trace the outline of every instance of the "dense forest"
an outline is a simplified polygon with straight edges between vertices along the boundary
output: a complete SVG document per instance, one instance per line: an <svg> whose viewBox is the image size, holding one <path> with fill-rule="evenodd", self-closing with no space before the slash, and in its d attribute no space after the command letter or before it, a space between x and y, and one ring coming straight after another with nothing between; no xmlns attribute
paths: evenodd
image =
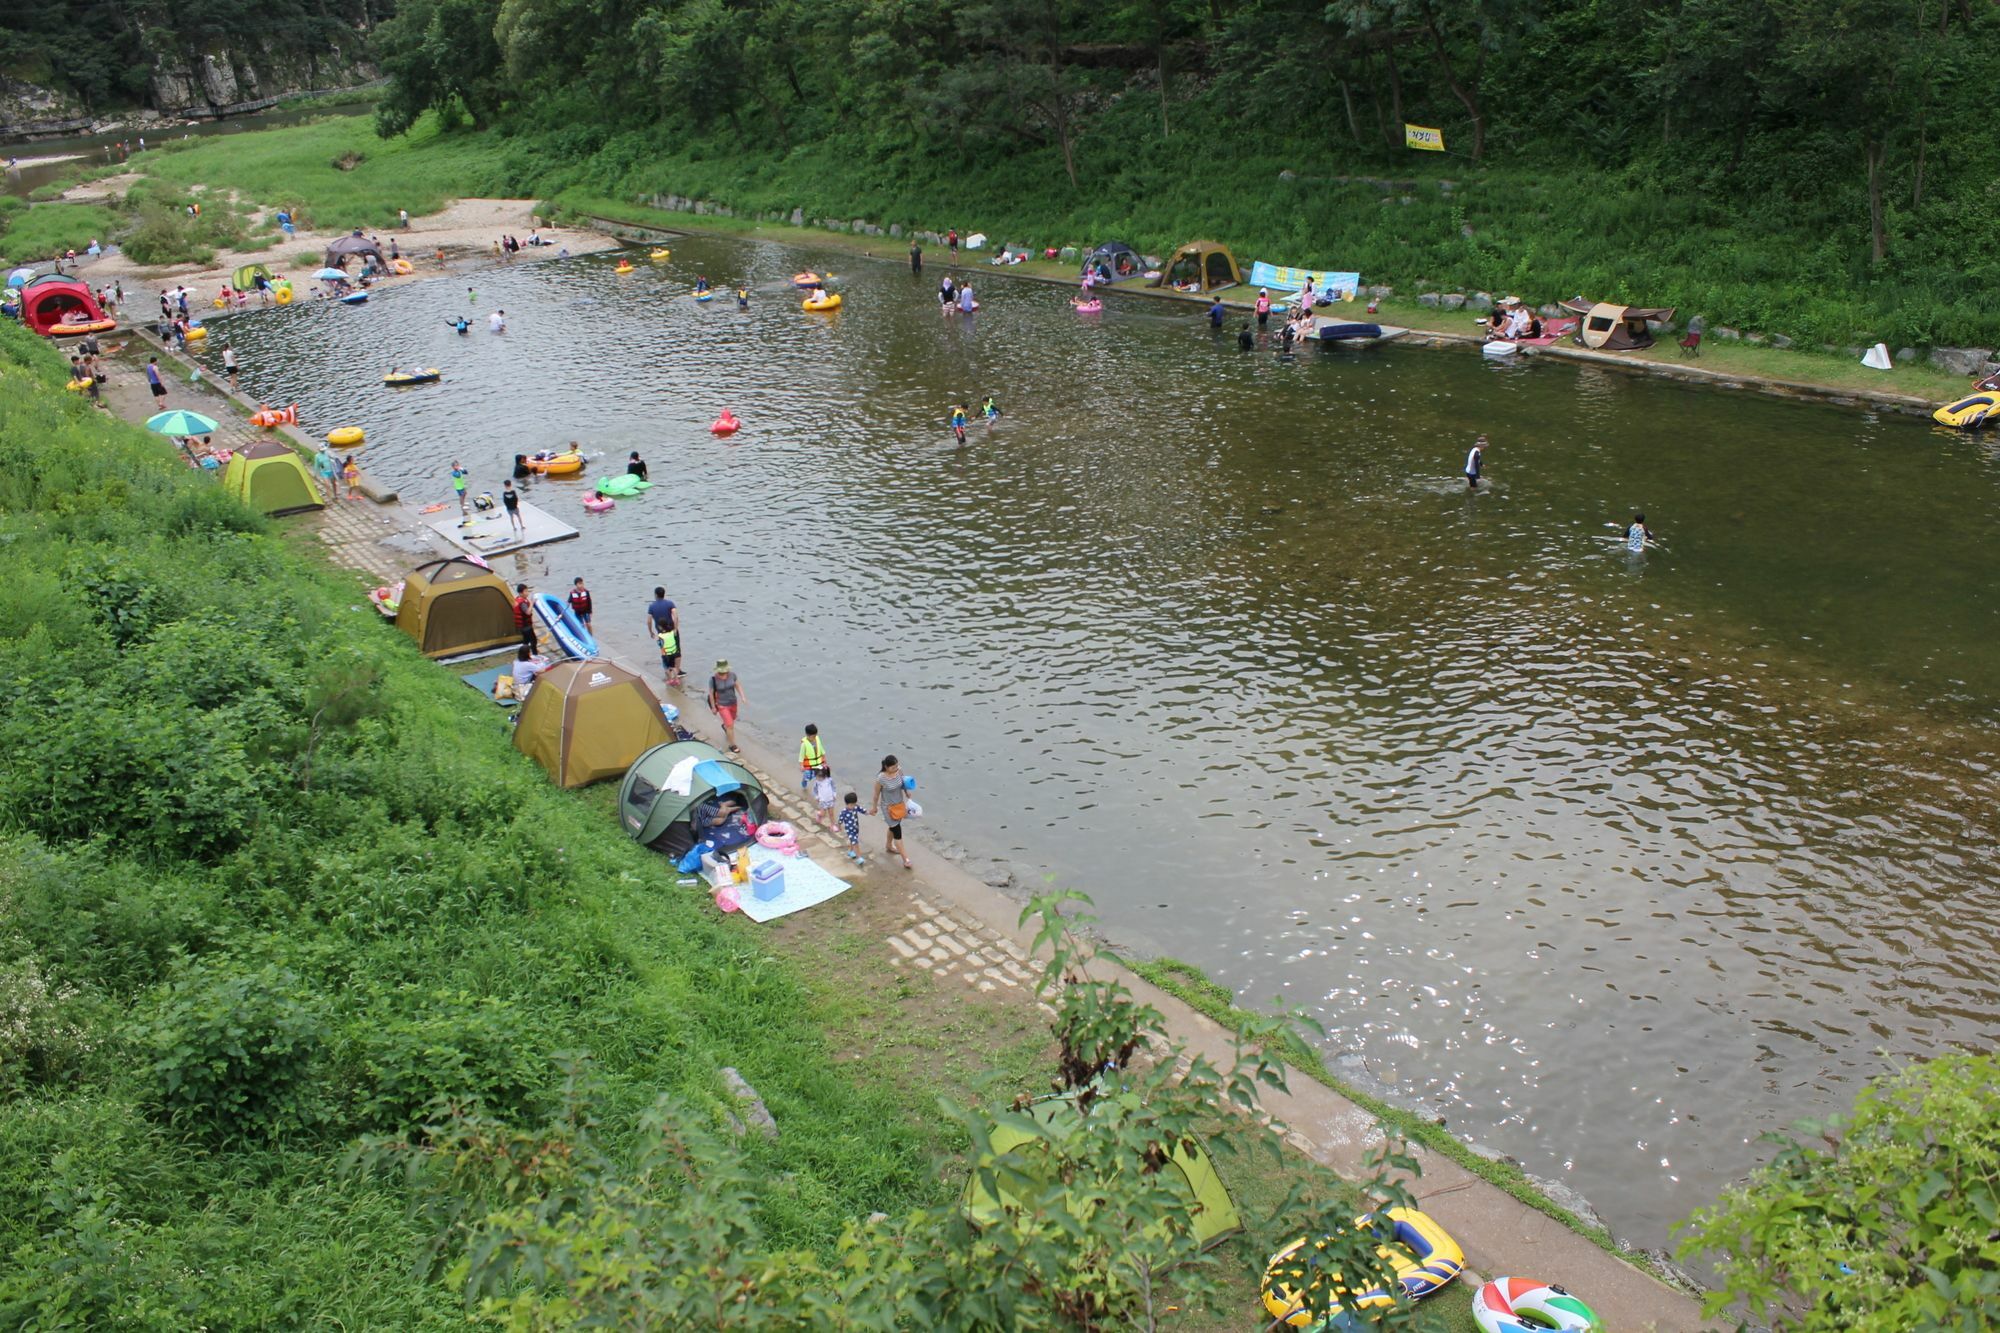
<svg viewBox="0 0 2000 1333"><path fill-rule="evenodd" d="M380 126L394 134L432 107L534 143L555 184L630 198L698 187L727 202L942 225L967 221L1026 240L1085 240L1094 228L1147 230L1133 241L1159 246L1208 229L1262 257L1360 268L1385 281L1608 289L1826 343L1875 332L1920 343L1972 338L1993 327L1964 289L1993 279L1995 154L1976 77L2000 51L2000 18L1990 0L1121 0L901 0L405 0L375 42L393 87ZM1442 129L1446 154L1406 150L1405 122ZM1382 207L1404 179L1426 186L1398 213ZM1458 193L1441 205L1428 188L1442 178ZM1390 177L1355 190L1351 176Z"/></svg>
<svg viewBox="0 0 2000 1333"><path fill-rule="evenodd" d="M366 31L394 10L393 0L11 0L0 19L0 76L47 89L72 98L93 114L150 104L157 70L182 67L200 53L224 54L254 61L269 58L339 69L362 57Z"/></svg>

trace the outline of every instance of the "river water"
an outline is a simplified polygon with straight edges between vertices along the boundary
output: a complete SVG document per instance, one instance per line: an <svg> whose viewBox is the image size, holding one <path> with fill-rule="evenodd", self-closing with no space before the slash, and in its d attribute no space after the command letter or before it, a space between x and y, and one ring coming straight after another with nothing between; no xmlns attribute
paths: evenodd
<svg viewBox="0 0 2000 1333"><path fill-rule="evenodd" d="M580 438L610 473L637 447L661 486L599 518L581 511L582 482L533 482L530 496L585 533L518 562L545 587L588 574L611 645L642 661L641 608L656 580L680 601L696 667L727 654L747 685L746 723L785 745L816 720L843 783L863 789L882 752L904 756L935 827L969 848L1090 893L1118 942L1191 959L1256 1006L1280 999L1325 1024L1326 1046L1461 1132L1585 1193L1624 1237L1646 1245L1763 1154L1759 1133L1847 1106L1862 1080L1893 1064L2000 1035L1995 744L2000 728L2000 455L1908 419L1695 388L1546 359L1495 368L1468 349L1241 354L1188 308L1116 299L1102 318L1077 318L1053 287L983 280L976 320L940 319L930 273L771 244L689 238L668 263L617 277L608 256L496 269L387 291L365 306L258 312L229 322L255 394L301 404L308 426L364 425L367 467L415 501L445 498L454 457L495 491L513 453ZM834 317L802 315L787 276L807 263L833 267L847 307ZM960 452L942 425L949 404L994 392L1006 415ZM750 312L687 297L696 270L755 291ZM375 382L390 363L443 366L443 385L391 393ZM1664 549L1628 557L1611 526L1643 507ZM1474 433L1490 434L1489 489L1470 496L1458 471ZM510 331L459 338L444 321L498 305ZM726 444L704 428L726 406L748 425Z"/></svg>

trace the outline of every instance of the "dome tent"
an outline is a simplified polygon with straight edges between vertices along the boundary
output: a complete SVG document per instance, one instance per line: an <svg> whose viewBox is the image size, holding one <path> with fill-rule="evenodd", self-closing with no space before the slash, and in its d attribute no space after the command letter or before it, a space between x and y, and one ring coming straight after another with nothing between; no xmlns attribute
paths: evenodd
<svg viewBox="0 0 2000 1333"><path fill-rule="evenodd" d="M275 517L325 508L324 502L303 462L292 449L275 441L263 440L248 446L231 457L223 476L223 490L264 514Z"/></svg>
<svg viewBox="0 0 2000 1333"><path fill-rule="evenodd" d="M518 715L513 738L515 748L540 763L559 787L571 788L622 775L645 750L671 740L657 696L638 676L601 658L561 662L539 675Z"/></svg>
<svg viewBox="0 0 2000 1333"><path fill-rule="evenodd" d="M1638 350L1652 346L1655 341L1650 322L1671 323L1675 313L1675 308L1642 308L1602 302L1590 302L1579 296L1562 302L1562 307L1582 316L1575 335L1576 341L1589 348L1605 350Z"/></svg>
<svg viewBox="0 0 2000 1333"><path fill-rule="evenodd" d="M423 564L407 574L395 621L397 628L410 636L426 656L437 659L477 653L520 642L521 636L513 621L512 594L503 580L484 564L464 557L451 557Z"/></svg>
<svg viewBox="0 0 2000 1333"><path fill-rule="evenodd" d="M325 249L325 266L338 267L340 262L350 256L360 256L369 257L378 269L387 268L387 261L379 246L356 229L350 235L334 240Z"/></svg>
<svg viewBox="0 0 2000 1333"><path fill-rule="evenodd" d="M1096 246L1082 261L1079 277L1090 277L1095 285L1106 285L1141 276L1146 268L1143 257L1123 241L1107 241Z"/></svg>
<svg viewBox="0 0 2000 1333"><path fill-rule="evenodd" d="M700 741L675 741L650 748L631 765L620 788L618 808L621 823L635 840L678 861L695 844L695 814L707 801L735 792L743 797L753 822L762 824L768 816L768 800L758 780L746 767L721 755L712 747ZM677 767L690 760L694 762L686 777L687 793L669 789L668 783Z"/></svg>
<svg viewBox="0 0 2000 1333"><path fill-rule="evenodd" d="M20 289L21 318L30 330L43 336L57 337L108 331L117 323L107 315L85 283L70 277L51 274L29 279Z"/></svg>
<svg viewBox="0 0 2000 1333"><path fill-rule="evenodd" d="M1169 258L1161 270L1161 277L1150 285L1181 288L1204 293L1242 284L1240 267L1227 247L1213 241L1195 241L1179 247Z"/></svg>

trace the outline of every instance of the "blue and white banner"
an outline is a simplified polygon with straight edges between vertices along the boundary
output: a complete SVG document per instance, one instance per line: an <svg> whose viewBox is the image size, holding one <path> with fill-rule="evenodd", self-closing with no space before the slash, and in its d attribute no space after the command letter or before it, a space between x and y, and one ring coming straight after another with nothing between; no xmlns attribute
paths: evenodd
<svg viewBox="0 0 2000 1333"><path fill-rule="evenodd" d="M1345 299L1353 299L1358 289L1360 275L1356 272L1344 272L1281 266L1259 261L1253 264L1249 278L1250 286L1287 291L1300 291L1310 281L1318 293L1337 293Z"/></svg>

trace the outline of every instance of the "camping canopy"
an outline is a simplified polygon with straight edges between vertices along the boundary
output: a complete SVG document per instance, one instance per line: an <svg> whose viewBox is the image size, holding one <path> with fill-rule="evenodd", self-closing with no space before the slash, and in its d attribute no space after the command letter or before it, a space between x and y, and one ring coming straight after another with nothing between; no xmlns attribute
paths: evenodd
<svg viewBox="0 0 2000 1333"><path fill-rule="evenodd" d="M1108 241L1100 244L1085 257L1080 268L1080 276L1090 276L1096 284L1109 284L1142 275L1145 268L1143 257L1123 241Z"/></svg>
<svg viewBox="0 0 2000 1333"><path fill-rule="evenodd" d="M395 621L398 628L412 637L426 657L441 658L479 652L519 642L521 637L513 621L512 596L508 587L491 569L463 557L451 557L424 564L407 574Z"/></svg>
<svg viewBox="0 0 2000 1333"><path fill-rule="evenodd" d="M997 1123L987 1137L991 1151L980 1155L966 1187L965 1206L969 1219L985 1228L1000 1222L1008 1209L1020 1210L1024 1205L1008 1187L1010 1175L1030 1189L1042 1184L1037 1174L1047 1174L1051 1165L1044 1156L1048 1143L1059 1143L1083 1131L1084 1115L1077 1110L1073 1093L1039 1100L1026 1112L1044 1128L1041 1134ZM1202 1146L1189 1142L1175 1149L1161 1170L1168 1186L1184 1196L1190 1206L1192 1233L1203 1250L1241 1228L1240 1216ZM1131 1093L1099 1098L1089 1114L1114 1115L1140 1105Z"/></svg>
<svg viewBox="0 0 2000 1333"><path fill-rule="evenodd" d="M324 502L303 462L292 449L275 441L265 440L251 444L233 455L224 473L223 484L225 491L266 515L279 516L323 508Z"/></svg>
<svg viewBox="0 0 2000 1333"><path fill-rule="evenodd" d="M55 336L58 328L74 329L80 326L101 323L109 319L86 284L69 277L52 274L30 279L20 289L21 317L32 331L43 336Z"/></svg>
<svg viewBox="0 0 2000 1333"><path fill-rule="evenodd" d="M261 263L253 263L237 267L234 271L231 284L234 289L240 291L248 291L255 288L256 279L260 276L269 281L272 275L268 267Z"/></svg>
<svg viewBox="0 0 2000 1333"><path fill-rule="evenodd" d="M378 268L386 268L387 262L380 248L357 231L352 234L338 239L328 245L325 252L325 265L333 267L346 258L355 255L371 257Z"/></svg>
<svg viewBox="0 0 2000 1333"><path fill-rule="evenodd" d="M678 861L696 842L695 815L702 805L722 795L737 793L743 797L753 821L760 824L768 818L768 800L758 780L742 765L724 757L712 747L700 741L675 741L646 750L626 773L619 795L619 816L630 837ZM667 783L677 767L687 761L694 761L686 776L687 793L668 789Z"/></svg>
<svg viewBox="0 0 2000 1333"><path fill-rule="evenodd" d="M515 748L540 763L557 785L568 789L623 774L645 750L671 740L657 697L638 676L601 658L561 662L538 676L518 716L513 737Z"/></svg>
<svg viewBox="0 0 2000 1333"><path fill-rule="evenodd" d="M1655 340L1647 321L1670 322L1675 314L1675 308L1639 308L1600 302L1592 303L1579 297L1561 302L1563 307L1581 316L1576 337L1586 347L1608 350L1634 350L1651 346Z"/></svg>
<svg viewBox="0 0 2000 1333"><path fill-rule="evenodd" d="M1242 280L1240 269L1227 247L1212 241L1196 241L1184 245L1175 251L1162 270L1162 277L1152 285L1176 287L1204 293L1240 284Z"/></svg>

